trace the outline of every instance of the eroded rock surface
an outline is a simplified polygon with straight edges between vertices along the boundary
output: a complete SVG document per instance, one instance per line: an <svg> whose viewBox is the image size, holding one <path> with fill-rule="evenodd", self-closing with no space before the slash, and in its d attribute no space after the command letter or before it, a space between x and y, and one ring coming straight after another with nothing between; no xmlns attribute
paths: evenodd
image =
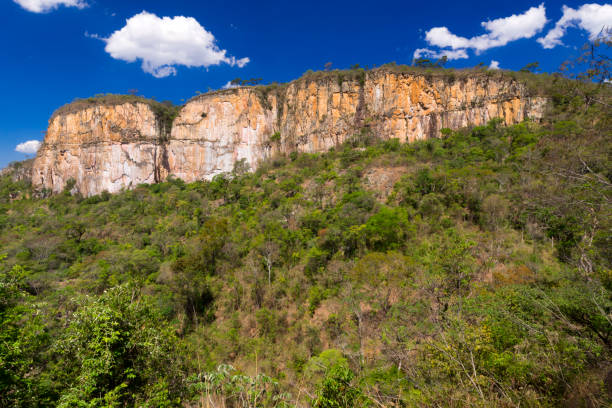
<svg viewBox="0 0 612 408"><path fill-rule="evenodd" d="M34 163L33 184L56 191L62 190L69 179L76 180L75 188L85 195L97 194L105 190L112 192L142 183L151 183L162 180L171 174L188 182L211 178L220 173L231 171L238 160L244 159L252 169L275 152L316 152L325 151L354 137L398 138L402 142L438 137L442 128L454 129L487 123L490 119L499 118L507 125L542 117L546 100L540 97L528 96L524 86L512 79L480 74L452 80L447 77L430 77L371 70L363 78L346 81L332 76L315 79L304 78L267 92L262 88L241 88L205 94L191 100L182 109L173 123L170 136L165 135L150 107L143 103L129 103L113 106L98 106L52 118L45 141Z"/></svg>
<svg viewBox="0 0 612 408"><path fill-rule="evenodd" d="M84 195L98 194L103 191L116 192L123 188L143 183L152 183L157 180L156 175L160 160L159 127L155 114L146 103L127 103L114 106L98 106L65 115L57 115L51 120L43 145L37 154L32 173L32 181L34 185L58 192L64 188L68 180L75 179L75 188Z"/></svg>

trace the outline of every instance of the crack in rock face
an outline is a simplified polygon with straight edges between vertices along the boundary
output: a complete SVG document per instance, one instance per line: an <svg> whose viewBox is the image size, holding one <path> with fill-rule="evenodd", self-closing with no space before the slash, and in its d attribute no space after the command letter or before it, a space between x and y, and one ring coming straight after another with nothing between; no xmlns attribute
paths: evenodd
<svg viewBox="0 0 612 408"><path fill-rule="evenodd" d="M540 120L546 107L546 98L528 96L524 86L512 79L481 75L475 75L454 80L438 77L428 78L411 74L386 72L368 72L362 80L348 80L341 83L334 77L315 80L301 79L264 94L257 88L241 88L201 95L184 105L173 123L169 134L162 128L153 109L146 103L132 102L113 105L92 106L53 116L45 140L33 164L32 181L35 186L61 192L69 179L76 180L75 189L85 196L97 195L103 191L114 192L140 184L160 182L172 175L188 182L211 179L218 174L232 171L237 162L243 160L253 171L261 161L275 154L293 152L321 152L343 143L364 130L382 139L396 138L403 142L439 137L442 128L456 129L487 124L490 119L499 118L506 126L528 119Z"/></svg>

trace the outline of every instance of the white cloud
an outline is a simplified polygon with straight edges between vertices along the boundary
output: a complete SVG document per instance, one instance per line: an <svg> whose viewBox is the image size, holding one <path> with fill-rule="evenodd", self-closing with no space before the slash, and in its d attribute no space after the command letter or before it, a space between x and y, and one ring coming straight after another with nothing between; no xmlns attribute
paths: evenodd
<svg viewBox="0 0 612 408"><path fill-rule="evenodd" d="M504 46L510 42L520 39L533 37L541 31L547 22L544 4L539 5L541 6L531 8L522 14L482 22L481 26L488 32L471 38L461 37L451 33L447 27L435 27L426 32L426 40L429 45L442 48L450 48L454 50L460 50L471 49L475 50L477 54L494 47Z"/></svg>
<svg viewBox="0 0 612 408"><path fill-rule="evenodd" d="M162 78L170 76L176 76L177 72L176 68L172 66L167 65L161 66L156 66L149 61L144 60L142 66L144 71L149 73L157 78Z"/></svg>
<svg viewBox="0 0 612 408"><path fill-rule="evenodd" d="M88 32L89 31L85 31L84 35L88 38L96 39L104 41L105 39L99 35L94 33L93 34Z"/></svg>
<svg viewBox="0 0 612 408"><path fill-rule="evenodd" d="M500 69L499 62L495 60L492 60L489 66L489 69L492 70L498 70Z"/></svg>
<svg viewBox="0 0 612 408"><path fill-rule="evenodd" d="M565 34L568 27L578 27L588 32L591 40L595 39L603 29L608 29L612 27L612 5L608 4L601 5L597 4L585 4L577 9L563 6L563 14L561 18L549 32L543 37L537 40L544 48L550 49L563 44L561 39Z"/></svg>
<svg viewBox="0 0 612 408"><path fill-rule="evenodd" d="M36 140L32 140L17 145L15 149L15 151L26 154L35 154L39 149L42 144L40 141Z"/></svg>
<svg viewBox="0 0 612 408"><path fill-rule="evenodd" d="M250 61L251 60L247 57L236 59L235 57L231 57L231 65L236 65L240 68L242 68L247 65Z"/></svg>
<svg viewBox="0 0 612 408"><path fill-rule="evenodd" d="M153 14L144 11L127 20L124 28L114 32L109 38L101 39L107 43L105 49L113 58L131 62L142 59L142 67L144 71L158 78L166 77L177 73L175 66L182 65L189 67L207 67L224 63L234 66L243 67L249 62L249 58L238 59L227 55L227 51L218 48L214 35L207 31L194 18L181 16L161 18Z"/></svg>
<svg viewBox="0 0 612 408"><path fill-rule="evenodd" d="M415 50L413 54L413 58L416 59L423 57L434 58L438 59L446 56L450 60L465 59L469 58L465 49L451 50L438 50L438 51L425 48L420 48Z"/></svg>
<svg viewBox="0 0 612 408"><path fill-rule="evenodd" d="M237 84L233 84L232 81L228 81L222 88L223 89L228 89L237 88L241 86Z"/></svg>
<svg viewBox="0 0 612 408"><path fill-rule="evenodd" d="M82 0L12 0L23 8L29 11L36 13L44 13L50 11L59 7L59 6L74 7L81 9L87 6L86 2Z"/></svg>
<svg viewBox="0 0 612 408"><path fill-rule="evenodd" d="M425 38L428 43L433 46L444 47L450 47L454 49L462 48L466 48L470 46L470 41L466 38L457 36L453 34L449 31L447 27L435 27L426 32L426 36Z"/></svg>

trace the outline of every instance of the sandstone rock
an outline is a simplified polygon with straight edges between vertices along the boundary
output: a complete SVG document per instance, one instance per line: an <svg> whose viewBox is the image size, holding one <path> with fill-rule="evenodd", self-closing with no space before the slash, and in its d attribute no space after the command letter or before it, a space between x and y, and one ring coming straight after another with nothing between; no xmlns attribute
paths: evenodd
<svg viewBox="0 0 612 408"><path fill-rule="evenodd" d="M31 173L34 159L27 159L27 160L16 162L11 163L6 167L0 170L0 177L9 175L14 182L25 181L31 181Z"/></svg>
<svg viewBox="0 0 612 408"><path fill-rule="evenodd" d="M97 194L103 191L116 192L124 188L142 183L152 183L156 181L156 170L160 161L159 128L155 114L146 103L127 103L114 106L98 106L65 115L55 116L51 121L44 142L37 155L32 172L32 182L34 186L50 189L55 192L61 191L69 179L74 179L76 183L75 188L85 196Z"/></svg>
<svg viewBox="0 0 612 408"><path fill-rule="evenodd" d="M524 85L508 78L478 74L453 80L446 77L426 76L377 70L369 72L360 79L342 80L331 75L315 79L303 78L266 93L264 88L240 88L200 95L187 103L174 121L169 138L161 134L161 128L152 109L146 103L127 103L114 106L97 106L54 117L33 167L33 185L61 192L68 178L76 179L76 189L85 195L97 194L105 190L112 192L142 183L153 183L164 179L171 174L188 182L212 178L218 174L231 171L237 161L243 159L254 169L263 160L278 152L322 152L346 141L358 133L369 133L381 138L395 138L406 142L440 136L440 129L482 125L494 118L499 118L508 125L520 122L527 118L538 120L542 117L546 102L545 98L528 96ZM271 140L274 133L280 133L280 140Z"/></svg>

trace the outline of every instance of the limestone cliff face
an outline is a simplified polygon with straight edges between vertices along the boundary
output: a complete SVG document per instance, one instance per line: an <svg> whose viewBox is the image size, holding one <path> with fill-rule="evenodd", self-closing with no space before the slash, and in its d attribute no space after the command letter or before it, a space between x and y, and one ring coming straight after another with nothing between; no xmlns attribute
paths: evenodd
<svg viewBox="0 0 612 408"><path fill-rule="evenodd" d="M298 150L311 152L324 150L344 141L364 128L381 138L397 138L403 142L440 136L440 130L444 128L456 129L472 125L481 125L493 118L502 118L506 124L518 123L527 117L541 119L544 101L539 98L530 98L525 95L525 89L517 82L481 75L451 81L447 78L433 78L384 72L374 72L363 81L338 83L333 81L319 83L299 81L289 85L284 101L280 124L280 133L287 136L285 140L286 148L290 148L289 143L293 143Z"/></svg>
<svg viewBox="0 0 612 408"><path fill-rule="evenodd" d="M159 127L155 114L146 103L128 103L114 106L97 106L64 115L58 115L52 118L43 144L36 157L32 172L33 185L50 189L55 192L61 191L70 179L76 180L75 188L84 195L98 194L103 191L116 192L122 188L143 183L152 183L158 180L157 176L161 154L159 146Z"/></svg>
<svg viewBox="0 0 612 408"><path fill-rule="evenodd" d="M173 123L171 136L167 148L170 173L188 182L205 179L211 179L214 175L232 170L236 161L244 159L254 168L258 162L269 154L269 148L266 143L274 132L276 121L276 111L263 106L264 100L248 87L209 95L205 95L185 105Z"/></svg>
<svg viewBox="0 0 612 408"><path fill-rule="evenodd" d="M97 194L104 190L112 192L142 183L156 182L171 174L188 182L211 178L220 173L231 171L237 161L243 159L253 168L274 153L295 151L312 152L325 151L360 134L411 141L439 136L442 128L456 129L473 125L481 125L494 118L501 118L505 124L517 123L527 118L541 119L546 102L544 98L528 96L523 85L507 78L480 74L454 80L444 77L427 77L409 74L378 71L372 71L360 78L349 80L331 76L315 79L301 79L268 92L261 88L241 88L202 95L191 100L183 107L174 121L169 137L160 134L161 128L152 109L144 103L131 103L114 106L100 106L53 118L43 146L34 164L33 183L59 192L70 177L76 180L75 188L85 195Z"/></svg>
<svg viewBox="0 0 612 408"><path fill-rule="evenodd" d="M372 72L360 81L340 81L336 78L309 81L302 79L289 84L285 89L265 95L251 88L242 88L225 92L203 95L187 103L174 123L168 149L170 172L186 181L209 179L219 173L231 171L236 160L244 159L254 169L258 162L273 153L294 151L315 152L325 151L364 131L382 138L397 138L404 142L440 136L440 130L444 128L457 129L472 125L482 125L494 118L501 118L505 124L517 123L527 118L540 119L544 109L545 99L527 96L524 87L516 81L481 75L453 81L443 78L426 79L425 77L385 72ZM274 133L280 134L280 141L273 138Z"/></svg>

